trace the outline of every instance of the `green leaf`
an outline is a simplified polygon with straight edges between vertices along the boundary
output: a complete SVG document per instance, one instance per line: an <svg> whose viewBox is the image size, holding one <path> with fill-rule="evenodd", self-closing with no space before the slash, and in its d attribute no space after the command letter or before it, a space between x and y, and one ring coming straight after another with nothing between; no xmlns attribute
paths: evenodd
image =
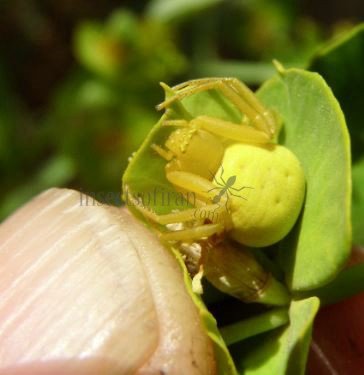
<svg viewBox="0 0 364 375"><path fill-rule="evenodd" d="M163 118L156 124L139 150L133 155L127 168L123 176L123 199L130 210L137 214L137 212L134 207L135 203L132 198L139 198L143 204L159 214L167 213L176 208L181 208L176 203L180 195L176 193L173 187L168 181L165 176L165 161L151 149L151 143L163 144L171 129L161 126Z"/></svg>
<svg viewBox="0 0 364 375"><path fill-rule="evenodd" d="M242 374L247 375L302 375L304 374L307 355L311 336L313 320L319 308L319 300L315 297L292 302L289 311L290 324L286 327L279 330L264 338L264 342L260 345L252 350L240 360L237 365Z"/></svg>
<svg viewBox="0 0 364 375"><path fill-rule="evenodd" d="M308 68L321 74L330 86L341 105L346 118L352 141L352 153L354 162L364 154L364 128L362 125L364 81L363 65L364 57L364 24L361 24L349 32L334 40L317 53Z"/></svg>
<svg viewBox="0 0 364 375"><path fill-rule="evenodd" d="M360 263L352 266L344 270L336 277L334 281L324 286L313 291L300 293L298 295L301 299L313 294L320 299L320 304L323 305L332 304L340 301L355 295L364 291L364 263Z"/></svg>
<svg viewBox="0 0 364 375"><path fill-rule="evenodd" d="M302 215L295 227L281 243L281 260L286 271L287 282L294 291L307 290L316 288L330 281L339 271L349 255L351 237L350 218L350 198L351 190L350 167L350 151L349 138L342 112L338 103L324 80L317 74L298 69L281 70L280 75L267 82L257 94L267 107L274 109L283 120L283 128L281 133L280 142L295 153L302 164L306 178L306 198Z"/></svg>
<svg viewBox="0 0 364 375"><path fill-rule="evenodd" d="M353 243L357 245L364 245L364 157L362 160L353 165L352 173L353 185L353 203L352 212L353 234Z"/></svg>
<svg viewBox="0 0 364 375"><path fill-rule="evenodd" d="M309 69L317 71L323 76L330 86L338 99L343 109L351 136L352 148L352 153L354 165L353 172L353 210L352 214L353 226L353 244L364 244L364 209L363 176L364 172L359 171L363 168L363 162L360 162L364 155L364 128L362 125L362 115L364 84L364 75L362 65L364 58L364 24L361 24L324 46L314 57L310 64Z"/></svg>
<svg viewBox="0 0 364 375"><path fill-rule="evenodd" d="M223 338L226 344L229 345L236 343L245 339L271 330L286 324L289 320L288 313L286 308L276 308L269 311L233 324L221 328L220 331Z"/></svg>
<svg viewBox="0 0 364 375"><path fill-rule="evenodd" d="M208 334L212 341L214 346L216 361L217 359L218 375L238 375L235 365L223 339L217 327L216 320L208 310L199 296L193 292L191 280L186 267L180 254L177 250L172 249L175 256L183 271L185 285L192 299L197 307Z"/></svg>

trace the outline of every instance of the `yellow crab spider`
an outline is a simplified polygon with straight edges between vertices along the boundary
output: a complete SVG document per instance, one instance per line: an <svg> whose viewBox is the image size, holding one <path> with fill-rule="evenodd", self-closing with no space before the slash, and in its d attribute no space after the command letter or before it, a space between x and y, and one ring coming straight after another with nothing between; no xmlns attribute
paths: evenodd
<svg viewBox="0 0 364 375"><path fill-rule="evenodd" d="M179 119L166 119L163 125L176 127L169 136L164 146L153 144L152 148L166 161L165 173L168 180L177 190L196 194L196 207L163 215L159 215L137 204L138 209L148 218L159 224L186 223L184 229L163 233L164 239L170 241L194 241L225 232L232 238L245 245L256 247L268 246L282 239L290 230L296 221L303 203L305 191L305 180L303 170L296 156L285 147L274 143L277 125L273 112L265 108L252 91L239 80L232 78L208 78L188 81L168 89L174 93L157 107L157 109L168 109L174 102L206 90L217 90L239 110L242 116L240 124L213 117L202 115L189 120ZM216 181L220 178L228 183L229 187L250 187L244 191L244 200L238 194L228 194L227 189L217 197L216 189L221 187ZM199 215L198 212L205 212L205 216Z"/></svg>

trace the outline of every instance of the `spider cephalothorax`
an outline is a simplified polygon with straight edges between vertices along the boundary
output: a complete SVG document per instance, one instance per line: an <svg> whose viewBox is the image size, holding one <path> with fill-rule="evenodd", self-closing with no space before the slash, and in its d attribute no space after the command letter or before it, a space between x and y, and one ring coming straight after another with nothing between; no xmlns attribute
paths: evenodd
<svg viewBox="0 0 364 375"><path fill-rule="evenodd" d="M218 118L202 115L191 119L167 118L162 125L174 127L164 145L152 145L153 149L166 160L165 173L168 180L177 190L196 194L195 207L163 215L159 215L139 205L138 209L151 220L163 225L174 223L186 223L184 229L163 233L164 240L177 241L192 241L208 237L214 234L226 232L239 242L251 246L266 246L278 241L286 235L296 221L304 199L305 183L303 171L297 158L286 147L273 143L278 129L274 114L263 106L253 92L238 80L231 78L209 78L189 81L168 89L173 93L157 109L165 109L189 96L208 90L217 90L239 110L242 116L241 123L235 123ZM204 217L197 212L206 212Z"/></svg>

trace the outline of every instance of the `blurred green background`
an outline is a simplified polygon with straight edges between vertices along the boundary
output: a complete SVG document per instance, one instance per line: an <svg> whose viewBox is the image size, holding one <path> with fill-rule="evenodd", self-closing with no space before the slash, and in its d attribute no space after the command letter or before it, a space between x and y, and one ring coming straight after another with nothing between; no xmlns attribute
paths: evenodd
<svg viewBox="0 0 364 375"><path fill-rule="evenodd" d="M38 192L52 186L67 186L102 197L102 192L115 192L113 204L119 204L120 181L129 156L140 144L160 115L154 108L163 98L158 82L163 81L172 84L192 78L207 76L235 76L255 87L275 73L271 62L274 57L287 66L305 67L323 42L348 30L364 19L364 2L360 0L334 1L329 2L281 0L200 0L107 1L68 0L60 1L22 0L0 1L0 220Z"/></svg>

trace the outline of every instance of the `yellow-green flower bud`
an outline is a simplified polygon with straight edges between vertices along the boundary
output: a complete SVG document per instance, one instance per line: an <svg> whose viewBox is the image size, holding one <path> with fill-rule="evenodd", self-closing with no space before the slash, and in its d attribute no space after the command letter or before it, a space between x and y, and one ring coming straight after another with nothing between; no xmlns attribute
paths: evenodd
<svg viewBox="0 0 364 375"><path fill-rule="evenodd" d="M204 275L211 284L221 291L245 302L256 302L274 305L286 305L289 301L289 296L286 288L269 273L263 269L252 254L245 248L230 241L225 240L217 244L213 244L207 240L202 252L202 260Z"/></svg>

